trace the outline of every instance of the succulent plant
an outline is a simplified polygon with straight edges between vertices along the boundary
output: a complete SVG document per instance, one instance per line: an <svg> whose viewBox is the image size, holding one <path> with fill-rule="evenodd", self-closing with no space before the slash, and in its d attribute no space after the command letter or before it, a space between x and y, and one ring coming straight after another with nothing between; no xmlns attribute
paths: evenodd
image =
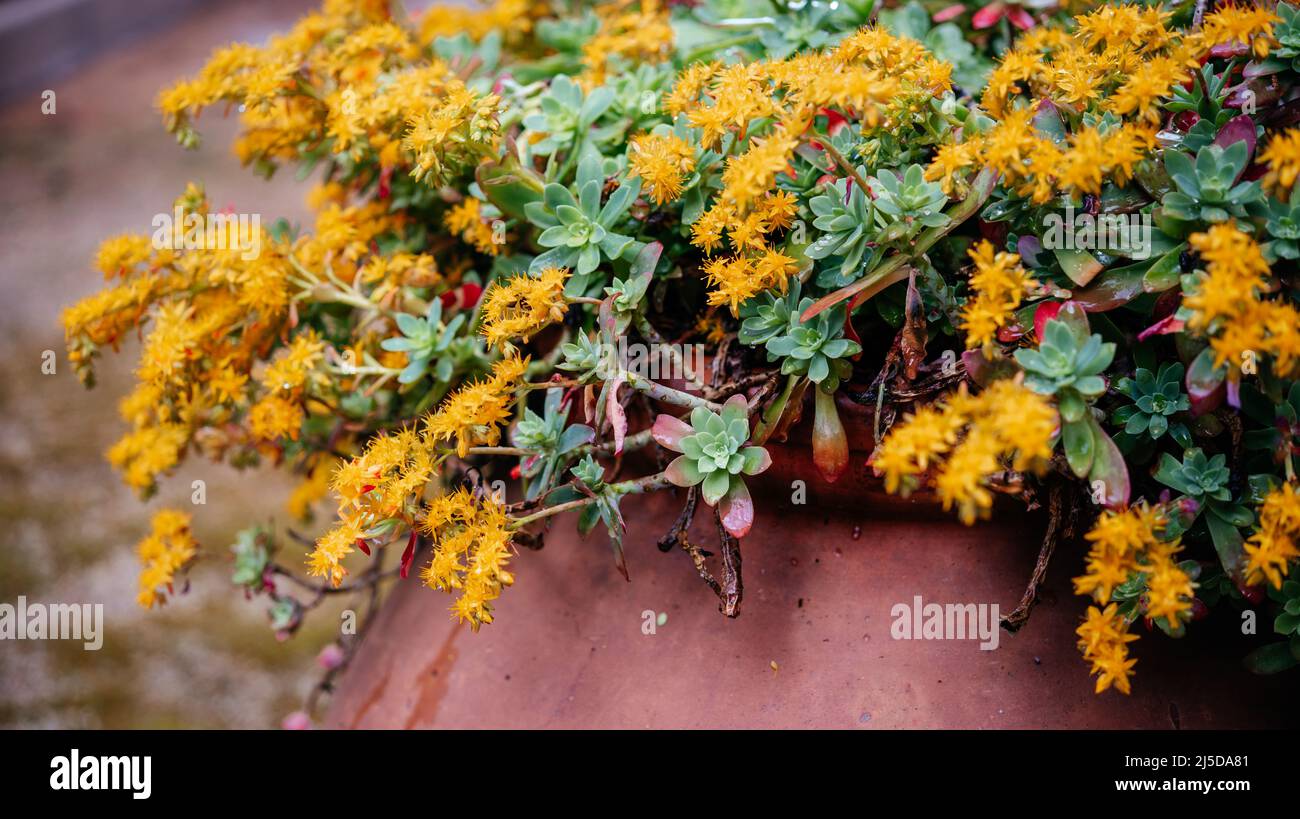
<svg viewBox="0 0 1300 819"><path fill-rule="evenodd" d="M837 255L843 258L837 272L842 280L852 280L864 267L863 261L875 235L874 207L868 193L850 179L844 178L836 181L823 193L810 199L809 205L815 216L813 226L824 234L805 249L805 255L812 259L822 259Z"/></svg>
<svg viewBox="0 0 1300 819"><path fill-rule="evenodd" d="M589 453L585 457L572 467L571 471L574 476L593 492L598 493L602 492L606 485L604 481L604 467L597 462L593 455Z"/></svg>
<svg viewBox="0 0 1300 819"><path fill-rule="evenodd" d="M567 408L563 400L564 390L557 388L547 390L541 416L526 407L512 434L512 442L515 446L536 453L521 460L520 475L526 482L525 498L532 501L543 491L550 488L567 456L579 447L592 442L595 437L594 428L584 424L569 424Z"/></svg>
<svg viewBox="0 0 1300 819"><path fill-rule="evenodd" d="M1218 454L1208 458L1198 446L1186 450L1181 463L1167 453L1163 453L1154 476L1156 480L1192 499L1203 504L1209 501L1230 501L1233 495L1228 487L1231 474L1226 464L1226 455Z"/></svg>
<svg viewBox="0 0 1300 819"><path fill-rule="evenodd" d="M627 179L612 193L602 208L601 199L605 175L604 163L598 154L590 153L579 162L576 185L578 198L564 185L552 183L545 185L542 200L528 203L524 211L530 222L543 229L537 240L540 245L550 249L534 258L530 266L530 273L550 267L568 268L575 271L565 288L568 295L585 295L590 288L592 274L604 259L615 259L641 247L633 237L615 231L640 191L640 178Z"/></svg>
<svg viewBox="0 0 1300 819"><path fill-rule="evenodd" d="M1187 153L1172 150L1165 153L1165 167L1177 189L1166 194L1162 201L1163 211L1176 218L1193 222L1222 222L1234 217L1247 217L1247 207L1262 198L1262 190L1258 181L1237 182L1249 159L1248 147L1244 140L1239 140L1226 148L1213 144L1200 148L1194 161Z"/></svg>
<svg viewBox="0 0 1300 819"><path fill-rule="evenodd" d="M1079 421L1087 411L1087 403L1104 393L1107 384L1101 374L1112 362L1116 349L1114 343L1104 342L1098 334L1086 335L1067 321L1057 318L1046 322L1042 341L1037 349L1020 349L1015 354L1015 360L1025 371L1025 385L1038 394L1055 397L1063 420L1068 423Z"/></svg>
<svg viewBox="0 0 1300 819"><path fill-rule="evenodd" d="M260 526L254 526L236 532L236 541L231 547L234 557L235 568L230 581L236 585L244 586L256 591L262 588L264 572L270 560L270 555L267 546L268 536Z"/></svg>
<svg viewBox="0 0 1300 819"><path fill-rule="evenodd" d="M1293 188L1286 202L1268 198L1260 209L1265 219L1265 228L1271 239L1260 247L1270 260L1285 259L1292 260L1300 258L1300 186Z"/></svg>
<svg viewBox="0 0 1300 819"><path fill-rule="evenodd" d="M1124 431L1130 435L1148 434L1152 439L1158 439L1171 429L1170 417L1190 408L1190 400L1182 389L1184 367L1180 362L1164 363L1156 374L1142 367L1138 367L1133 378L1120 378L1116 385L1118 391L1132 400L1135 404L1118 408L1113 415L1113 420L1124 426ZM1184 424L1174 424L1179 428L1174 435L1180 442L1189 441L1190 437Z"/></svg>
<svg viewBox="0 0 1300 819"><path fill-rule="evenodd" d="M1279 590L1270 587L1269 594L1272 599L1279 604L1282 610L1274 620L1274 630L1278 633L1284 635L1300 635L1300 580L1290 579L1284 582Z"/></svg>
<svg viewBox="0 0 1300 819"><path fill-rule="evenodd" d="M1300 71L1300 12L1294 7L1286 3L1279 3L1274 11L1280 20L1274 25L1273 35L1279 44L1269 52L1269 60L1288 61L1292 70Z"/></svg>
<svg viewBox="0 0 1300 819"><path fill-rule="evenodd" d="M764 343L769 361L782 360L781 370L783 374L805 375L828 392L835 392L841 379L849 375L851 366L846 358L862 351L857 342L842 337L845 317L845 308L840 306L824 311L805 323L799 318L815 301L810 297L800 298L800 287L796 281L784 297L767 296L768 302L755 307L751 316L743 322L739 336L742 343L751 344ZM779 323L782 318L786 321L783 328Z"/></svg>
<svg viewBox="0 0 1300 819"><path fill-rule="evenodd" d="M441 321L442 303L440 299L434 297L424 318L406 313L397 313L395 319L402 336L384 339L380 345L383 350L394 352L406 352L409 361L398 377L399 383L408 384L417 381L425 374L430 362L436 357L437 361L434 367L434 376L439 383L447 383L452 379L460 359L466 358L469 353L468 349L457 350L457 332L465 321L465 313L458 314L445 324Z"/></svg>
<svg viewBox="0 0 1300 819"><path fill-rule="evenodd" d="M581 140L584 133L614 102L614 90L605 86L597 87L588 95L584 94L582 88L568 76L561 75L554 79L545 93L539 99L540 110L525 116L523 126L529 131L544 135L540 140L530 143L531 153L546 156L568 148Z"/></svg>
<svg viewBox="0 0 1300 819"><path fill-rule="evenodd" d="M611 297L610 304L614 319L614 334L621 334L636 316L651 282L663 248L661 243L653 242L643 246L636 259L632 264L626 278L615 277L611 285L604 288L605 295Z"/></svg>
<svg viewBox="0 0 1300 819"><path fill-rule="evenodd" d="M939 183L925 181L923 167L912 163L900 177L891 172L885 172L869 180L875 200L875 220L879 229L878 242L891 242L910 239L925 227L940 227L951 221L942 211L948 200Z"/></svg>
<svg viewBox="0 0 1300 819"><path fill-rule="evenodd" d="M584 333L578 333L573 341L564 343L561 348L562 359L557 365L558 369L573 373L575 378L584 383L590 382L606 375L606 369L610 363L612 352L597 336L590 336Z"/></svg>
<svg viewBox="0 0 1300 819"><path fill-rule="evenodd" d="M761 446L745 446L749 438L748 405L744 395L735 395L726 401L720 414L699 406L690 412L689 423L669 415L659 415L652 429L653 438L663 447L682 454L672 461L665 471L666 478L673 484L683 487L699 486L702 498L710 506L719 504L723 525L734 537L744 537L753 522L753 503L742 476L760 474L771 465L770 454Z"/></svg>

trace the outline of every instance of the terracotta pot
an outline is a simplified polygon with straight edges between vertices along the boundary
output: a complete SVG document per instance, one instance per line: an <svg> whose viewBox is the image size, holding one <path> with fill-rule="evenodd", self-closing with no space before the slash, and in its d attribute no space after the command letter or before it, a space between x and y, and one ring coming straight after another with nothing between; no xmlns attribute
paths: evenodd
<svg viewBox="0 0 1300 819"><path fill-rule="evenodd" d="M681 494L662 491L624 503L629 584L617 573L601 529L580 539L570 515L555 520L542 551L523 551L513 563L517 583L498 600L495 623L476 634L449 621L449 597L408 580L393 591L335 693L325 723L331 727L390 728L810 728L942 727L963 728L1197 728L1295 725L1296 717L1285 709L1287 679L1254 677L1241 669L1240 659L1252 646L1227 610L1201 623L1182 641L1151 633L1132 645L1139 661L1132 695L1094 695L1087 667L1077 655L1074 631L1087 604L1071 594L1069 579L1082 566L1082 545L1060 545L1029 623L1017 633L1000 632L998 649L982 651L973 640L898 640L891 638L892 609L919 596L927 603L998 603L1004 615L1018 603L1037 556L1044 519L1015 509L969 529L931 503L887 497L865 468L863 425L858 417L850 472L832 486L816 476L806 445L773 446L774 468L754 483L757 524L742 544L744 596L740 617L728 620L682 550L662 554L655 545L681 510ZM715 550L718 536L708 509L700 505L691 540ZM791 480L806 480L807 503L791 504ZM667 621L645 633L662 612Z"/></svg>

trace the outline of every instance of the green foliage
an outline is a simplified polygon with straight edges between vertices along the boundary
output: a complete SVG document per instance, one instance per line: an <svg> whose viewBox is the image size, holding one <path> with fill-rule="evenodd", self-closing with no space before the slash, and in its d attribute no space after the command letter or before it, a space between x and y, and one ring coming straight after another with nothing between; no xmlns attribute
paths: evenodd
<svg viewBox="0 0 1300 819"><path fill-rule="evenodd" d="M605 177L604 161L598 154L588 153L579 163L576 183L577 197L564 185L553 183L545 185L542 201L525 205L525 212L531 224L543 229L536 242L548 250L534 258L529 268L532 273L549 267L568 268L575 272L566 286L566 294L583 296L591 287L594 273L603 261L621 258L639 251L641 246L633 237L616 231L624 219L630 206L640 192L641 182L639 177L623 181L602 206L601 200Z"/></svg>
<svg viewBox="0 0 1300 819"><path fill-rule="evenodd" d="M1113 420L1124 427L1124 431L1130 435L1148 435L1153 439L1160 439L1170 428L1170 416L1189 409L1190 401L1182 389L1184 366L1178 362L1162 364L1157 374L1138 366L1133 378L1120 378L1116 385L1118 391L1132 400L1135 404L1119 408L1113 415ZM1177 424L1176 438L1181 442L1190 442L1190 436L1184 424Z"/></svg>
<svg viewBox="0 0 1300 819"><path fill-rule="evenodd" d="M1054 319L1046 323L1043 338L1038 349L1022 349L1015 352L1015 360L1026 371L1025 384L1036 393L1056 397L1063 420L1067 422L1079 421L1087 410L1087 404L1101 395L1106 390L1106 381L1101 375L1114 359L1115 343L1103 342L1100 335L1092 334L1084 337L1063 320Z"/></svg>
<svg viewBox="0 0 1300 819"><path fill-rule="evenodd" d="M1262 190L1258 181L1237 182L1249 159L1246 142L1239 140L1225 149L1218 145L1207 145L1198 151L1194 162L1189 155L1180 151L1168 151L1165 155L1165 167L1177 189L1166 194L1162 201L1162 207L1170 216L1190 222L1221 222L1234 217L1243 218L1248 215L1246 208L1262 198Z"/></svg>
<svg viewBox="0 0 1300 819"><path fill-rule="evenodd" d="M446 323L442 323L442 301L434 297L424 318L405 313L397 313L395 317L401 336L384 339L381 344L382 349L395 352L406 352L409 362L397 377L401 384L410 384L422 378L428 369L430 362L436 359L434 374L436 381L443 384L449 383L459 367L476 355L476 349L472 339L458 338L458 332L467 319L464 313L459 313Z"/></svg>

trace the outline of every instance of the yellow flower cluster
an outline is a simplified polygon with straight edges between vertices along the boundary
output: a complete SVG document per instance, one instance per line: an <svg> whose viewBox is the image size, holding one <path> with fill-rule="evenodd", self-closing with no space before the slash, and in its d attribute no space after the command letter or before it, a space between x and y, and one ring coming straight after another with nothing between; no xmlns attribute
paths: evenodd
<svg viewBox="0 0 1300 819"><path fill-rule="evenodd" d="M1006 469L1041 472L1052 455L1052 440L1058 424L1056 411L1046 399L1032 392L1014 379L999 380L977 395L969 395L965 384L938 405L921 408L893 427L872 455L871 462L877 474L884 474L887 492L910 492L926 472L934 468L933 485L946 510L955 506L962 521L968 525L991 510L992 496L987 484L990 477Z"/></svg>
<svg viewBox="0 0 1300 819"><path fill-rule="evenodd" d="M1127 643L1138 638L1128 633L1129 621L1117 611L1117 603L1109 602L1113 591L1136 573L1144 576L1147 591L1143 598L1146 617L1153 619L1163 618L1173 627L1190 617L1195 585L1174 559L1180 548L1178 540L1166 541L1162 533L1168 522L1161 510L1143 504L1121 511L1104 511L1085 538L1092 544L1087 560L1087 573L1073 580L1076 594L1089 595L1106 609L1090 606L1085 621L1076 632L1080 635L1079 647L1085 660L1092 663L1091 673L1099 674L1095 692L1100 693L1112 685L1127 695L1130 691L1129 675L1136 661L1127 659Z"/></svg>
<svg viewBox="0 0 1300 819"><path fill-rule="evenodd" d="M319 538L308 558L308 570L311 575L325 577L333 586L338 586L347 572L341 561L354 551L353 546L370 538L390 535L398 521L405 521L408 528L418 513L418 505L427 485L435 473L435 461L429 441L413 430L405 428L395 433L374 437L361 455L342 464L333 475L331 485L340 498L338 520L334 528Z"/></svg>
<svg viewBox="0 0 1300 819"><path fill-rule="evenodd" d="M1027 292L1038 285L1020 265L1020 256L1006 252L995 252L990 241L984 240L968 252L975 264L975 270L970 279L970 285L975 294L964 307L962 328L966 331L966 347L971 349L992 344L998 329L1005 327Z"/></svg>
<svg viewBox="0 0 1300 819"><path fill-rule="evenodd" d="M1206 232L1193 234L1189 243L1201 255L1207 273L1197 284L1193 292L1185 294L1183 303L1192 313L1186 324L1190 330L1210 336L1217 366L1236 365L1270 356L1277 376L1290 377L1300 371L1300 311L1286 301L1262 299L1260 295L1269 289L1270 269L1253 237L1241 231L1230 221L1211 226Z"/></svg>
<svg viewBox="0 0 1300 819"><path fill-rule="evenodd" d="M598 5L595 10L601 21L599 31L583 45L583 63L586 69L579 81L586 87L593 87L607 82L610 58L618 56L636 63L654 64L663 62L669 58L674 42L674 35L666 5L657 0L617 0L613 2Z"/></svg>
<svg viewBox="0 0 1300 819"><path fill-rule="evenodd" d="M645 180L645 191L657 205L663 205L678 198L681 194L685 179L695 168L695 149L689 143L673 134L642 134L631 138L628 151L629 173Z"/></svg>
<svg viewBox="0 0 1300 819"><path fill-rule="evenodd" d="M303 17L287 35L273 38L262 48L239 43L217 51L196 76L162 92L157 100L167 128L189 147L199 141L192 124L203 108L223 101L240 106L243 131L234 148L242 161L268 168L318 151L322 145L359 160L372 155L381 167L407 169L417 180L429 176L439 185L495 152L499 99L470 90L445 63L429 58L413 33L393 18L387 0L329 0L320 12ZM527 2L511 0L496 5L487 20L490 29L508 18L516 31L530 22ZM450 19L470 16L440 7L425 15L420 34L426 40L443 33L459 33L442 27Z"/></svg>
<svg viewBox="0 0 1300 819"><path fill-rule="evenodd" d="M444 224L450 232L461 237L464 241L478 251L487 255L495 256L500 253L501 246L495 239L492 225L482 216L481 202L472 196L468 196L451 208L444 214Z"/></svg>
<svg viewBox="0 0 1300 819"><path fill-rule="evenodd" d="M138 604L145 608L163 604L173 592L172 586L176 573L182 570L193 558L199 548L190 531L190 515L173 509L161 509L152 517L150 533L137 544L137 555L144 567L139 577Z"/></svg>
<svg viewBox="0 0 1300 819"><path fill-rule="evenodd" d="M1288 483L1269 492L1260 508L1260 523L1257 530L1244 545L1247 561L1247 583L1252 585L1266 581L1276 588L1280 588L1284 577L1289 574L1289 562L1300 558L1295 542L1300 535L1300 497L1293 484Z"/></svg>
<svg viewBox="0 0 1300 819"><path fill-rule="evenodd" d="M1268 170L1263 179L1263 186L1285 200L1300 175L1300 128L1292 128L1272 136L1267 144L1259 153L1257 158L1259 162L1266 165Z"/></svg>
<svg viewBox="0 0 1300 819"><path fill-rule="evenodd" d="M1086 573L1074 580L1076 594L1090 595L1100 604L1107 603L1116 587L1127 581L1133 572L1144 574L1147 588L1145 611L1153 619L1164 617L1172 626L1191 611L1194 584L1173 558L1181 548L1177 541L1166 541L1160 536L1167 522L1160 510L1141 505L1120 512L1104 511L1086 537L1092 544L1087 560Z"/></svg>
<svg viewBox="0 0 1300 819"><path fill-rule="evenodd" d="M518 40L531 32L535 19L541 17L548 7L548 3L531 0L496 0L481 10L454 4L433 4L418 17L419 42L426 45L439 37L453 37L464 34L476 41L494 31L502 33L507 42Z"/></svg>
<svg viewBox="0 0 1300 819"><path fill-rule="evenodd" d="M490 377L466 385L448 397L434 414L424 420L424 431L431 442L445 442L455 439L458 457L465 457L472 446L496 446L500 440L501 425L509 419L511 406L529 360L510 355L498 361L494 366Z"/></svg>
<svg viewBox="0 0 1300 819"><path fill-rule="evenodd" d="M1098 674L1095 691L1098 695L1112 686L1126 695L1131 691L1130 677L1137 660L1128 659L1128 643L1139 638L1127 631L1130 624L1117 610L1117 604L1112 603L1103 610L1090 605L1084 622L1076 631L1079 637L1078 646L1085 660L1092 663L1091 673Z"/></svg>
<svg viewBox="0 0 1300 819"><path fill-rule="evenodd" d="M522 273L494 284L483 297L481 331L490 346L509 348L516 339L526 341L538 331L554 322L563 320L567 307L567 302L564 296L564 286L569 274L569 270L550 267L542 270L538 276Z"/></svg>
<svg viewBox="0 0 1300 819"><path fill-rule="evenodd" d="M919 42L870 26L848 36L835 49L796 55L783 60L730 64L709 63L692 65L681 73L664 106L673 117L684 115L691 126L700 130L700 147L727 153L720 192L692 226L692 243L711 255L727 235L734 256L713 261L706 271L714 289L709 296L711 305L728 304L734 311L739 303L777 285L783 287L794 266L793 259L770 247L768 234L794 221L794 202L777 189L777 178L791 167L791 159L820 110L840 109L866 121L867 129L891 127L951 88L951 66L933 58Z"/></svg>
<svg viewBox="0 0 1300 819"><path fill-rule="evenodd" d="M504 508L493 498L463 489L437 497L427 505L422 530L433 539L434 549L430 562L420 573L426 586L451 593L461 591L451 607L452 614L462 622L468 622L476 632L481 624L493 622L490 603L497 598L504 587L513 584L513 577L506 568L510 555L511 536Z"/></svg>

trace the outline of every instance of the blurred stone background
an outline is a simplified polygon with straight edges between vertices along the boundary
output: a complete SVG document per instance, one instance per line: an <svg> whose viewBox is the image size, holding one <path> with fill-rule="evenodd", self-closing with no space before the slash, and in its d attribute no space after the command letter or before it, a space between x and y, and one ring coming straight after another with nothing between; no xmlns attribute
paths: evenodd
<svg viewBox="0 0 1300 819"><path fill-rule="evenodd" d="M203 182L215 207L262 214L264 225L281 215L297 222L306 217L306 184L285 173L268 182L241 168L229 148L237 123L218 109L205 112L200 122L205 144L198 151L183 151L163 129L153 101L159 89L200 68L213 48L235 41L262 42L317 4L308 0L201 2L193 0L106 2L95 0L4 0L0 5L1 74L0 139L0 561L0 601L103 603L105 642L100 652L83 651L79 642L0 640L0 727L270 727L299 706L319 674L313 658L338 629L338 609L318 610L295 639L278 643L267 623L264 600L247 601L229 585L228 547L236 531L255 522L287 523L283 503L292 486L289 477L267 469L244 473L191 458L147 505L137 500L102 459L104 450L124 431L115 406L129 387L138 345L134 340L101 361L97 388L83 390L67 362L58 315L63 307L103 286L91 260L100 240L124 231L149 232L152 215L167 210L188 181ZM172 504L191 511L204 555L191 573L192 589L160 610L144 611L134 603L138 568L133 545L146 532L153 509ZM190 506L191 480L207 481L207 505ZM58 353L57 374L41 374L44 350ZM41 115L42 91L56 92L57 113ZM300 548L289 545L280 560L296 567Z"/></svg>

